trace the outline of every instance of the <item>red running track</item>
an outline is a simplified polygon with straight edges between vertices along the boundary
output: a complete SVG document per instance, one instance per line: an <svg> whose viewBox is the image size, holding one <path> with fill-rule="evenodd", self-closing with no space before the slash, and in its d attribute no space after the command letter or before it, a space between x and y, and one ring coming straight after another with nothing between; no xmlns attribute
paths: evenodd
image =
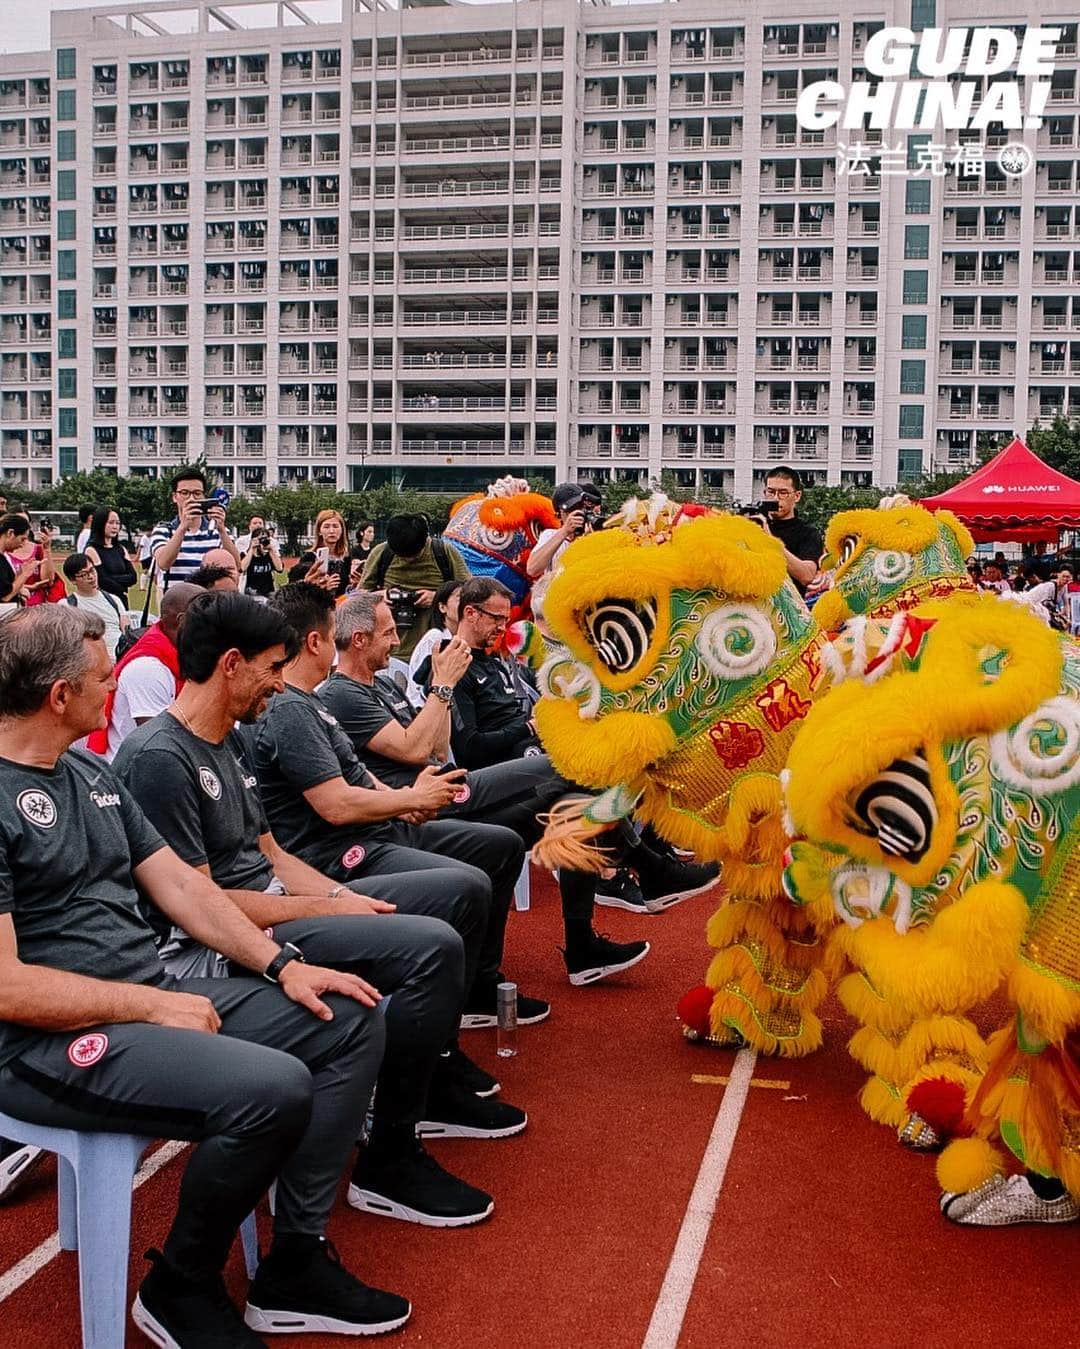
<svg viewBox="0 0 1080 1349"><path fill-rule="evenodd" d="M646 1333L722 1096L721 1086L693 1084L692 1075L726 1075L733 1056L684 1044L674 1024L673 1003L705 969L704 925L714 899L704 895L653 919L601 909L599 924L621 939L645 934L654 944L648 959L619 979L581 990L566 984L557 947L561 928L553 886L534 872L534 909L511 919L507 971L527 991L552 999L551 1020L519 1031L520 1055L498 1065L506 1098L529 1109L531 1127L516 1140L431 1144L442 1162L496 1195L496 1214L482 1226L454 1231L419 1228L337 1208L329 1232L353 1271L411 1297L416 1311L406 1330L381 1343L442 1349L637 1349ZM848 1024L833 1004L826 1009L827 1047L803 1062L758 1060L754 1077L790 1081L790 1090L751 1088L679 1341L683 1349L864 1344L884 1349L981 1343L999 1347L1075 1344L1080 1227L975 1231L951 1226L937 1214L932 1160L902 1151L888 1131L867 1121L854 1102L861 1076L843 1050ZM65 1253L0 1303L0 1348L69 1349L79 1344L76 1259ZM56 1229L52 1168L39 1171L17 1202L0 1208L0 1271L6 1271ZM135 1197L131 1291L145 1268L140 1256L167 1228L182 1159L165 1166ZM485 1066L496 1067L492 1032L469 1032L464 1045ZM281 1349L341 1345L332 1337L274 1337ZM238 1251L227 1274L238 1299L245 1285ZM146 1343L132 1327L129 1344Z"/></svg>

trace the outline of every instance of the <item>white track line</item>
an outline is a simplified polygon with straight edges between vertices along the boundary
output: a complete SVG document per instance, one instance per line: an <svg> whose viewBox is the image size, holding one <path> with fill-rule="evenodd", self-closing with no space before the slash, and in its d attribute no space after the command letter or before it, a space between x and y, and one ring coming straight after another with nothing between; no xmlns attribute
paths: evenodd
<svg viewBox="0 0 1080 1349"><path fill-rule="evenodd" d="M672 1256L641 1349L676 1349L689 1302L739 1127L757 1057L755 1050L743 1049L737 1054L684 1216Z"/></svg>
<svg viewBox="0 0 1080 1349"><path fill-rule="evenodd" d="M60 1254L59 1233L55 1232L8 1271L0 1277L0 1299L1 1303ZM182 1152L189 1145L179 1141L169 1141L149 1157L134 1178L132 1190L136 1190Z"/></svg>

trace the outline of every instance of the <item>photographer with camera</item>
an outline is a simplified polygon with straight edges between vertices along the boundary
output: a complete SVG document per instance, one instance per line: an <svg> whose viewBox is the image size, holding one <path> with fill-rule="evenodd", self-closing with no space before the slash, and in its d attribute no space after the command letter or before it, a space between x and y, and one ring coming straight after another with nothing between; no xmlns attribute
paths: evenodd
<svg viewBox="0 0 1080 1349"><path fill-rule="evenodd" d="M770 470L767 476L763 503L743 509L742 514L754 520L779 541L783 549L789 575L802 595L818 572L818 563L823 550L823 541L818 531L797 515L795 509L802 496L801 479L796 471L786 465Z"/></svg>
<svg viewBox="0 0 1080 1349"><path fill-rule="evenodd" d="M561 483L553 490L552 503L561 520L559 528L546 530L541 533L527 561L526 569L529 579L534 581L553 568L565 547L575 539L599 525L601 515L602 501L599 489L590 481L579 483Z"/></svg>
<svg viewBox="0 0 1080 1349"><path fill-rule="evenodd" d="M431 536L427 517L420 514L403 514L391 517L387 524L385 543L375 546L364 567L359 588L369 591L385 591L400 637L399 658L407 662L416 644L438 620L434 607L435 595L440 586L453 579L468 580L470 574L463 558L456 548L446 540Z"/></svg>
<svg viewBox="0 0 1080 1349"><path fill-rule="evenodd" d="M177 470L172 482L172 498L178 513L170 522L156 525L151 540L151 555L162 580L163 591L180 581L187 581L205 562L207 553L216 548L224 548L240 566L240 556L226 526L223 501L207 496L206 478L201 469L194 467Z"/></svg>
<svg viewBox="0 0 1080 1349"><path fill-rule="evenodd" d="M243 557L240 570L244 579L244 589L247 594L265 600L274 592L274 576L284 570L282 561L268 529L264 527L256 529L252 537L251 546Z"/></svg>

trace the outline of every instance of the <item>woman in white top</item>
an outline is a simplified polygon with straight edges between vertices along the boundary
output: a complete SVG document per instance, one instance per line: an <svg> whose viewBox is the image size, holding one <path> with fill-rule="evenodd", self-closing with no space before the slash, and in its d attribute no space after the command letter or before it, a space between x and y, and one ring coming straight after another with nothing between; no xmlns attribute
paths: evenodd
<svg viewBox="0 0 1080 1349"><path fill-rule="evenodd" d="M422 664L442 642L446 641L457 632L459 615L459 594L463 581L455 579L444 583L436 592L433 603L437 614L442 616L442 624L428 630L419 640L411 655L409 662L409 679L404 692L410 703L417 709L423 708L427 695L415 682L415 675Z"/></svg>

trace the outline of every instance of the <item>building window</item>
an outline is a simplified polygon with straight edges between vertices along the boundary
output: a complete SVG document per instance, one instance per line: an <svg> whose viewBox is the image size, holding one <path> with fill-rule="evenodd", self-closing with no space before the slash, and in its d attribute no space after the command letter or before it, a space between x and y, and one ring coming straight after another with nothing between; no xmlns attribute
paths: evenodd
<svg viewBox="0 0 1080 1349"><path fill-rule="evenodd" d="M921 394L925 392L925 361L916 359L905 359L900 362L900 392L908 394Z"/></svg>
<svg viewBox="0 0 1080 1349"><path fill-rule="evenodd" d="M58 414L58 433L60 437L71 439L76 438L78 433L77 426L77 412L75 408L60 408Z"/></svg>
<svg viewBox="0 0 1080 1349"><path fill-rule="evenodd" d="M57 252L57 275L59 280L76 280L76 251L64 249Z"/></svg>
<svg viewBox="0 0 1080 1349"><path fill-rule="evenodd" d="M72 89L58 90L56 104L56 115L58 121L75 121L77 116L76 91Z"/></svg>
<svg viewBox="0 0 1080 1349"><path fill-rule="evenodd" d="M900 449L898 455L898 472L900 480L916 478L922 473L922 448L905 447Z"/></svg>
<svg viewBox="0 0 1080 1349"><path fill-rule="evenodd" d="M64 201L74 200L76 196L76 171L71 169L65 169L57 171L57 200Z"/></svg>
<svg viewBox="0 0 1080 1349"><path fill-rule="evenodd" d="M59 448L59 469L60 475L74 474L77 470L77 448L73 446L64 446Z"/></svg>
<svg viewBox="0 0 1080 1349"><path fill-rule="evenodd" d="M75 159L76 151L76 134L74 130L62 130L57 133L57 160L62 161L71 161Z"/></svg>
<svg viewBox="0 0 1080 1349"><path fill-rule="evenodd" d="M77 354L76 341L76 331L72 329L59 329L58 334L58 359L75 359Z"/></svg>
<svg viewBox="0 0 1080 1349"><path fill-rule="evenodd" d="M63 289L58 291L57 298L57 314L59 319L74 319L76 315L76 291L72 289Z"/></svg>
<svg viewBox="0 0 1080 1349"><path fill-rule="evenodd" d="M922 405L901 405L899 409L899 420L898 433L900 439L918 439L922 437L924 424L924 410Z"/></svg>
<svg viewBox="0 0 1080 1349"><path fill-rule="evenodd" d="M57 53L57 78L67 80L76 78L76 48L58 48Z"/></svg>
<svg viewBox="0 0 1080 1349"><path fill-rule="evenodd" d="M905 227L904 242L904 256L908 259L926 259L929 255L929 225L909 225Z"/></svg>
<svg viewBox="0 0 1080 1349"><path fill-rule="evenodd" d="M56 225L56 237L60 240L71 240L75 238L76 228L76 214L74 210L64 209L57 212Z"/></svg>
<svg viewBox="0 0 1080 1349"><path fill-rule="evenodd" d="M77 399L77 371L73 368L60 368L57 375L57 394L60 399Z"/></svg>
<svg viewBox="0 0 1080 1349"><path fill-rule="evenodd" d="M914 31L934 27L936 23L936 0L912 0L911 9L911 27Z"/></svg>
<svg viewBox="0 0 1080 1349"><path fill-rule="evenodd" d="M925 349L926 345L927 325L927 319L925 315L904 315L902 319L902 349Z"/></svg>
<svg viewBox="0 0 1080 1349"><path fill-rule="evenodd" d="M931 205L931 184L928 178L914 178L907 181L905 189L905 214L929 214Z"/></svg>
<svg viewBox="0 0 1080 1349"><path fill-rule="evenodd" d="M924 269L905 269L903 273L903 304L926 304L928 300L928 272Z"/></svg>
<svg viewBox="0 0 1080 1349"><path fill-rule="evenodd" d="M907 169L914 169L919 167L919 153L922 148L930 144L931 138L930 133L922 133L907 136ZM921 79L921 74L917 70L912 74L912 79Z"/></svg>

